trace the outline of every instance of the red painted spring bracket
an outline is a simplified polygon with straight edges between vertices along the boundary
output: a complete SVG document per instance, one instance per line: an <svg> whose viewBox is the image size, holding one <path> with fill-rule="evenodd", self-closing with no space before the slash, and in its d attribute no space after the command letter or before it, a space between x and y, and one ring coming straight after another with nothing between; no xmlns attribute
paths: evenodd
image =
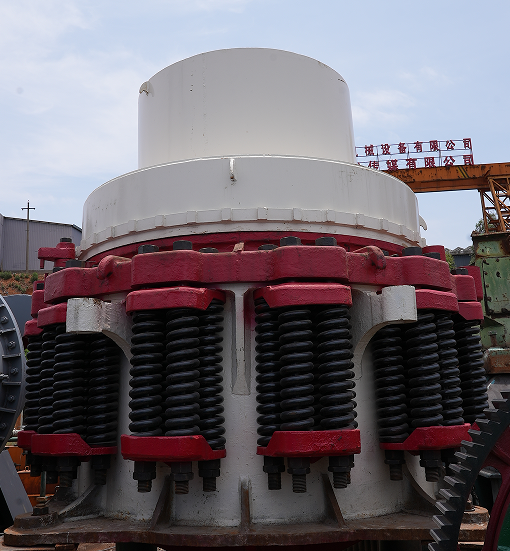
<svg viewBox="0 0 510 551"><path fill-rule="evenodd" d="M37 434L34 430L30 430L19 431L17 437L17 443L18 447L24 450L31 451L32 441L32 437Z"/></svg>
<svg viewBox="0 0 510 551"><path fill-rule="evenodd" d="M415 428L408 438L403 443L380 443L380 448L386 450L400 450L412 452L417 452L425 450L439 450L460 447L463 440L471 441L468 431L472 424L466 423L462 425L422 427Z"/></svg>
<svg viewBox="0 0 510 551"><path fill-rule="evenodd" d="M359 454L361 451L360 430L356 429L341 429L337 430L311 431L277 431L273 434L267 447L258 446L257 451L258 455L277 457L311 457L342 456L346 455Z"/></svg>
<svg viewBox="0 0 510 551"><path fill-rule="evenodd" d="M34 455L64 457L78 457L85 461L93 456L100 455L112 455L117 453L117 446L99 447L90 447L77 433L63 434L41 434L33 433L31 440L31 451Z"/></svg>
<svg viewBox="0 0 510 551"><path fill-rule="evenodd" d="M164 437L166 436L151 436L145 437L139 436L121 435L121 452L124 459L145 462L151 462L158 461L167 463L187 461L204 461L218 459L222 458L226 456L226 450L213 450L202 435L178 436Z"/></svg>

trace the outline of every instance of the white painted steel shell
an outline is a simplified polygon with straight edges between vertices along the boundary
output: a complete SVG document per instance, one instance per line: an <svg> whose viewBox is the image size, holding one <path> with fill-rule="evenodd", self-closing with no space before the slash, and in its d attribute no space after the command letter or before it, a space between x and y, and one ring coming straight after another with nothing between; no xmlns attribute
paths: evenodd
<svg viewBox="0 0 510 551"><path fill-rule="evenodd" d="M271 49L244 48L207 52L181 61L163 69L142 85L139 97L139 168L182 160L220 156L269 155L302 156L351 162L356 162L349 92L346 82L337 72L317 60L290 52Z"/></svg>
<svg viewBox="0 0 510 551"><path fill-rule="evenodd" d="M221 475L217 480L217 492L204 493L195 461L193 465L195 475L188 495L175 495L173 501L172 524L192 526L238 526L242 518L239 493L241 480L248 480L251 488L251 522L261 524L321 522L326 514L326 501L321 475L328 472L328 460L324 458L312 464L305 494L293 494L290 474L282 473L282 490L268 491L267 476L263 471L263 457L256 455L257 427L255 365L255 340L252 291L261 284L255 283L218 285L228 293L224 314L223 349L223 374L226 440L227 457L221 460ZM374 371L370 353L366 348L370 338L378 329L388 324L415 321L417 313L414 286L385 287L381 292L353 289L352 324L356 399L362 450L355 458L355 466L351 472L352 483L345 489L334 491L343 515L347 519L378 516L400 511L411 498L411 485L405 477L401 482L389 481L389 467L384 464L384 452L379 448L376 422ZM170 474L169 466L157 463L157 474L151 493L137 493L137 483L132 478L134 462L123 460L120 454L112 458L112 465L108 471L107 483L95 500L107 517L127 519L150 519L162 490L165 475ZM125 329L130 323L120 296L112 297L112 304L106 304L96 299L72 299L68 301L67 331L78 332L102 331L111 338L119 327L115 341L130 338ZM121 367L119 407L119 434L129 434L129 361L124 355ZM407 467L425 491L434 496L435 486L425 481L419 458L407 455ZM83 495L92 482L90 464L82 463L76 485L79 495ZM119 320L124 315L126 323Z"/></svg>
<svg viewBox="0 0 510 551"><path fill-rule="evenodd" d="M236 231L305 231L360 236L407 246L424 243L419 234L419 218L416 196L405 183L385 173L348 163L295 157L252 156L248 157L203 159L173 163L136 171L113 179L95 190L85 201L80 259L85 259L118 246L173 236Z"/></svg>

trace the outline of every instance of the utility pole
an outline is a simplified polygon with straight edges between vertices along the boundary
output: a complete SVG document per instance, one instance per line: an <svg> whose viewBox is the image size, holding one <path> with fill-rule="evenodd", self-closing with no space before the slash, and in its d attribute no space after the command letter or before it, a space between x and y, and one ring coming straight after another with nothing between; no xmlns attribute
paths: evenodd
<svg viewBox="0 0 510 551"><path fill-rule="evenodd" d="M24 207L20 209L23 210L27 210L27 218L26 239L26 266L25 271L28 272L29 270L29 219L29 211L31 210L35 210L35 207L30 207L29 205L29 201L27 201L27 207Z"/></svg>

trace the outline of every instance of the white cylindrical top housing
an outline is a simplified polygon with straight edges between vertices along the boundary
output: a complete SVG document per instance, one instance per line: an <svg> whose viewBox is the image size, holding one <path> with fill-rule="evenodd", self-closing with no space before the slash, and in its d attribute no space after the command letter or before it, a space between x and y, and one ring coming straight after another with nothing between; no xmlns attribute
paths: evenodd
<svg viewBox="0 0 510 551"><path fill-rule="evenodd" d="M258 48L240 48L203 53L171 65L156 74L140 88L139 105L139 168L183 160L212 157L252 155L271 155L302 156L355 163L355 153L349 91L346 83L340 74L317 60L290 52Z"/></svg>

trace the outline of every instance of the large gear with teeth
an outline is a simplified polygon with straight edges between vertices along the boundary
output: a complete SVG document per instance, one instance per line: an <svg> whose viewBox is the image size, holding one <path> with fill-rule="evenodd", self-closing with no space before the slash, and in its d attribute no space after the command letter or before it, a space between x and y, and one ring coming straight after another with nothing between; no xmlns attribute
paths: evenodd
<svg viewBox="0 0 510 551"><path fill-rule="evenodd" d="M495 407L484 410L485 418L477 419L476 423L478 430L470 429L471 442L463 441L462 445L466 452L456 452L457 462L450 464L452 475L444 477L444 486L439 492L443 498L435 503L441 514L433 517L439 528L430 531L435 542L429 544L429 551L457 551L459 533L465 506L473 485L481 468L498 440L510 424L510 391L502 393L503 400L493 400L492 405Z"/></svg>

